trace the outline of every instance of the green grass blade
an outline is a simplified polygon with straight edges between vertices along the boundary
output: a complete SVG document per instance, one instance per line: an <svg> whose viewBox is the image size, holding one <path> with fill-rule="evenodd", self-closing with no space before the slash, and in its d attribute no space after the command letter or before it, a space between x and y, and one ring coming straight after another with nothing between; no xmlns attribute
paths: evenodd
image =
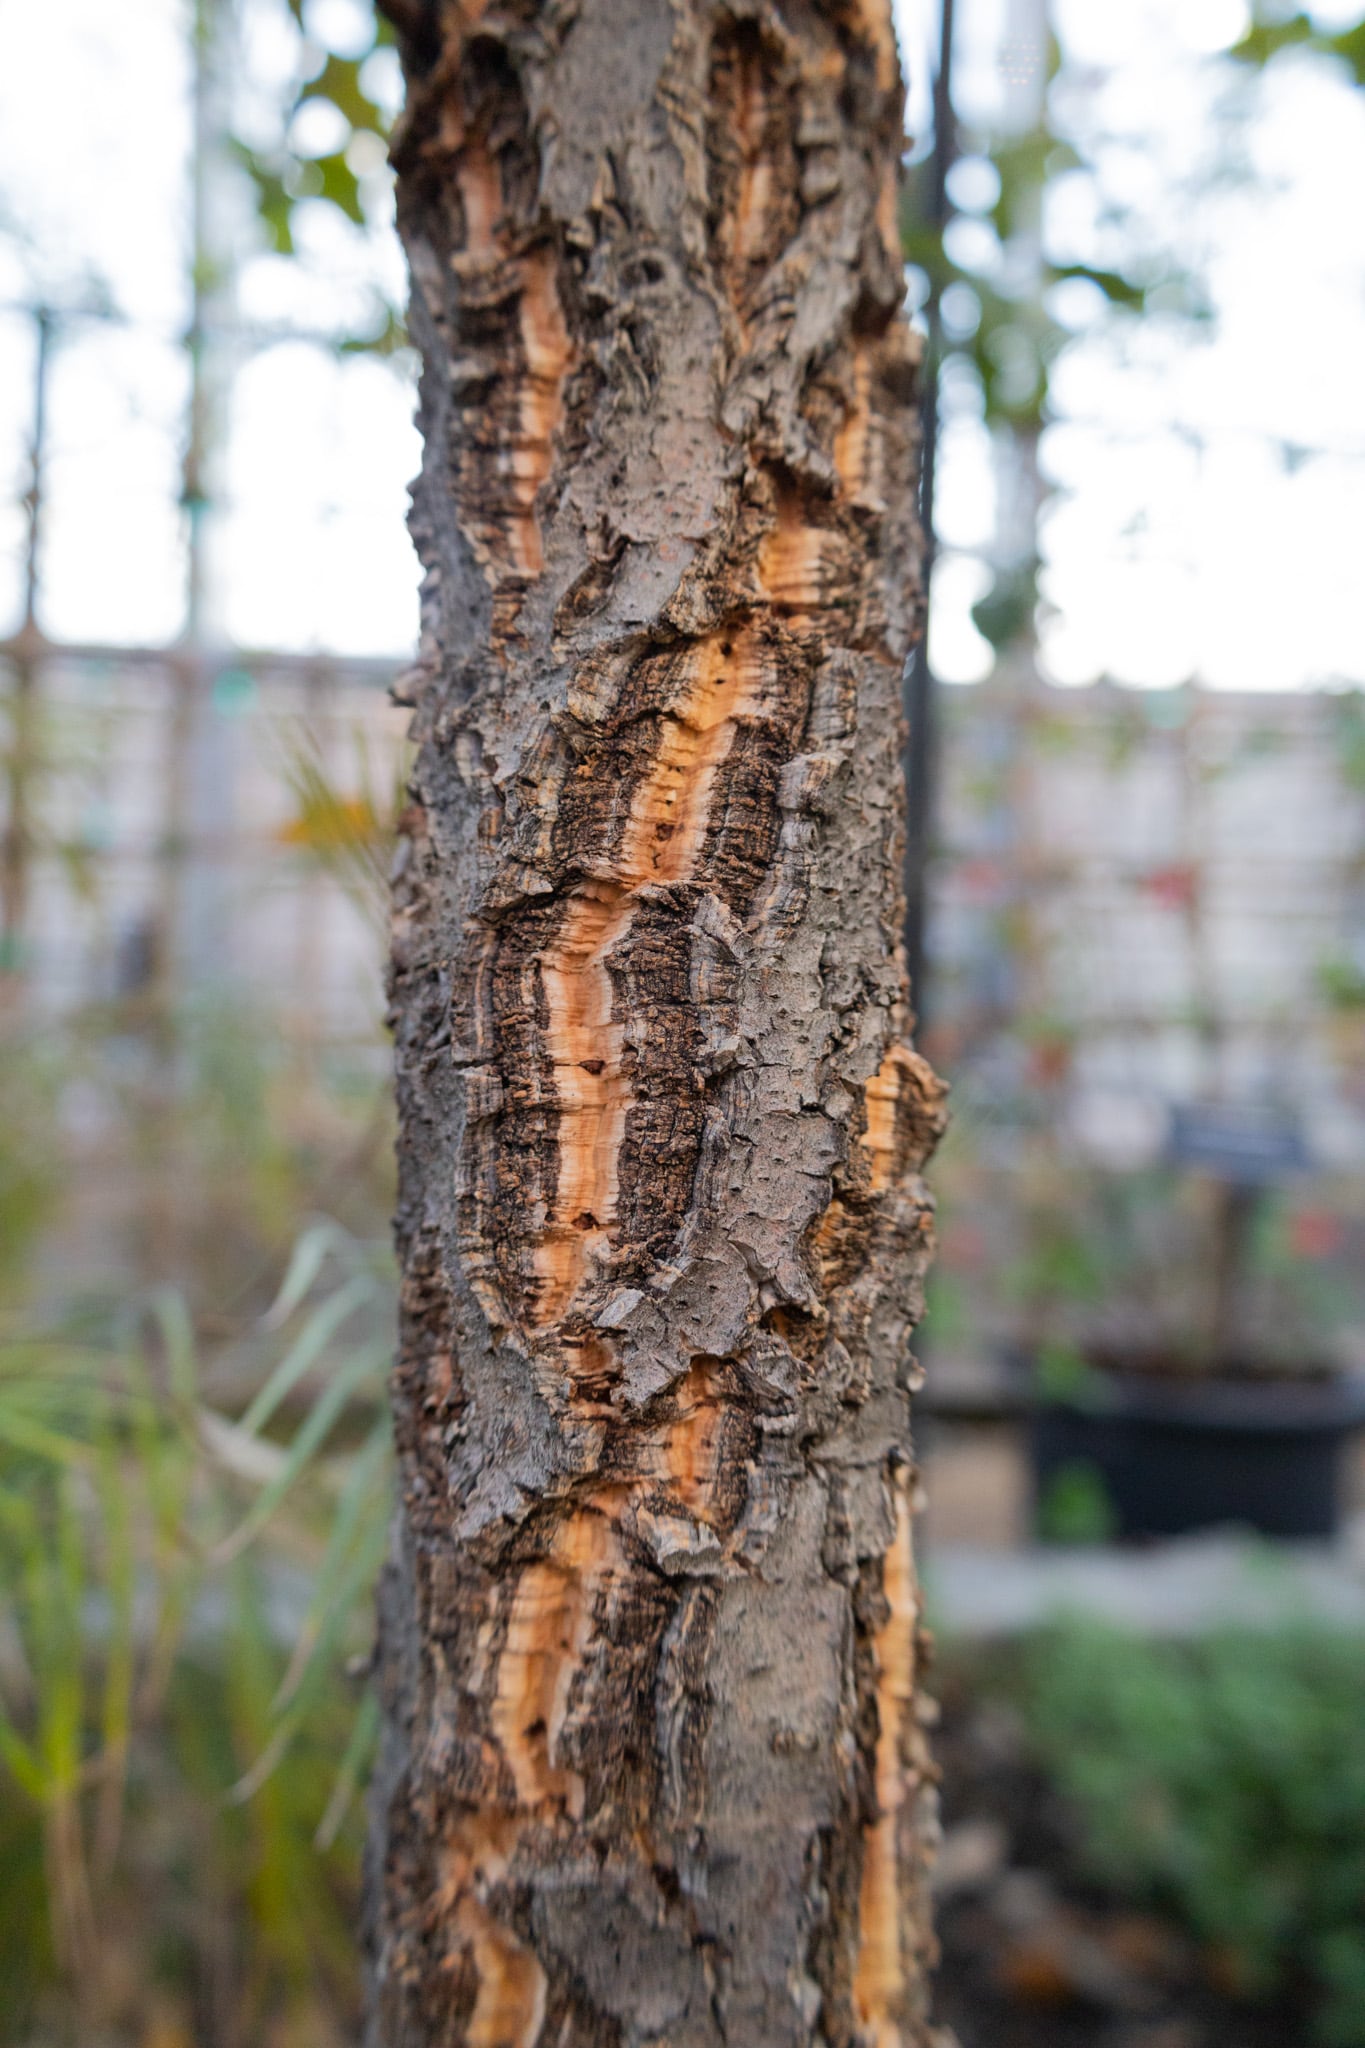
<svg viewBox="0 0 1365 2048"><path fill-rule="evenodd" d="M308 1318L294 1342L242 1416L237 1427L247 1437L259 1432L320 1356L330 1340L354 1312L374 1295L371 1281L358 1275L321 1303Z"/></svg>
<svg viewBox="0 0 1365 2048"><path fill-rule="evenodd" d="M325 1386L292 1441L280 1472L262 1491L239 1527L219 1544L213 1554L216 1562L224 1562L238 1555L266 1523L334 1427L352 1396L382 1368L390 1350L386 1341L362 1345L345 1360Z"/></svg>

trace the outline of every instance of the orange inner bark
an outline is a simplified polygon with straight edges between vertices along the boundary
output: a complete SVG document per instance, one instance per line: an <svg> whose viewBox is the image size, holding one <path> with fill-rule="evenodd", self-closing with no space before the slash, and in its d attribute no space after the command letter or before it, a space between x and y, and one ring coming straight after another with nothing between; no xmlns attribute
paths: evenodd
<svg viewBox="0 0 1365 2048"><path fill-rule="evenodd" d="M520 393L520 437L512 452L512 491L515 505L511 535L515 567L525 575L539 574L544 560L540 525L536 512L536 494L549 475L553 458L553 440L563 415L563 387L571 362L572 350L555 283L554 256L549 248L540 248L521 260L520 326L526 372Z"/></svg>
<svg viewBox="0 0 1365 2048"><path fill-rule="evenodd" d="M475 505L475 516L501 528L502 548L492 545L488 531L480 538L480 556L495 578L510 571L522 577L538 574L543 566L543 546L535 499L552 466L554 437L563 415L563 388L574 354L557 292L554 252L543 246L513 260L518 286L517 312L523 367L515 394L515 428L497 453L497 469L504 501L501 507ZM488 271L509 257L508 238L502 227L504 204L499 164L481 140L469 139L460 150L456 175L464 216L465 242L455 261L461 273Z"/></svg>
<svg viewBox="0 0 1365 2048"><path fill-rule="evenodd" d="M590 1639L594 1604L602 1584L620 1562L609 1491L590 1508L565 1518L556 1529L549 1555L524 1569L514 1589L490 1720L516 1785L518 1804L529 1809L551 1800L559 1801L573 1818L582 1817L583 1785L577 1773L559 1766L554 1759L567 1714L572 1681Z"/></svg>
<svg viewBox="0 0 1365 2048"><path fill-rule="evenodd" d="M873 1193L883 1192L895 1177L899 1162L899 1146L897 1132L897 1111L910 1054L906 1047L897 1043L890 1048L877 1072L866 1084L865 1095L866 1128L863 1141L870 1158L870 1186Z"/></svg>
<svg viewBox="0 0 1365 2048"><path fill-rule="evenodd" d="M893 263L898 264L903 260L900 226L899 175L893 166L885 176L879 193L876 217L878 229L887 255Z"/></svg>
<svg viewBox="0 0 1365 2048"><path fill-rule="evenodd" d="M864 35L875 51L877 85L880 92L890 91L896 82L898 72L897 49L890 0L856 0L855 12Z"/></svg>
<svg viewBox="0 0 1365 2048"><path fill-rule="evenodd" d="M877 1679L878 1734L874 1764L878 1817L866 1832L860 1899L860 1930L854 1980L854 1999L867 2048L898 2048L902 2038L900 2011L905 1986L898 1848L900 1817L909 1789L902 1758L914 1693L915 1643L918 1608L912 1549L912 1522L908 1474L900 1473L896 1483L894 1536L884 1559L883 1590L891 1612L874 1639Z"/></svg>
<svg viewBox="0 0 1365 2048"><path fill-rule="evenodd" d="M546 1976L536 1956L484 1907L474 1894L467 1892L461 1900L454 1919L471 1952L477 1979L475 2001L464 2038L470 2048L533 2048L543 2023L547 1990Z"/></svg>
<svg viewBox="0 0 1365 2048"><path fill-rule="evenodd" d="M777 610L802 613L818 610L823 602L825 553L837 537L827 530L805 522L802 503L795 491L783 491L778 498L776 522L763 541L759 554L759 575L766 595Z"/></svg>
<svg viewBox="0 0 1365 2048"><path fill-rule="evenodd" d="M489 1911L482 1894L505 1876L515 1837L515 1824L504 1815L484 1814L466 1817L457 1825L448 1847L440 1889L440 1903L469 1952L476 1976L475 2001L464 2037L470 2048L532 2048L543 2021L548 1983L537 1957Z"/></svg>
<svg viewBox="0 0 1365 2048"><path fill-rule="evenodd" d="M573 897L563 927L541 963L542 986L549 1014L545 1043L553 1066L557 1111L558 1173L554 1206L535 1251L541 1284L536 1318L543 1327L560 1321L588 1269L593 1250L606 1245L617 1203L617 1165L629 1101L629 1086L622 1071L623 1031L613 1016L614 990L607 963L613 949L629 927L634 905L618 884L588 882Z"/></svg>
<svg viewBox="0 0 1365 2048"><path fill-rule="evenodd" d="M496 161L481 142L470 141L461 152L457 173L457 180L464 219L465 240L459 259L462 268L485 267L497 257L499 247L496 231L502 212L501 178Z"/></svg>
<svg viewBox="0 0 1365 2048"><path fill-rule="evenodd" d="M663 1447L665 1475L673 1492L688 1510L702 1520L710 1520L711 1499L717 1474L722 1406L712 1367L694 1364L676 1392L682 1413L666 1430Z"/></svg>
<svg viewBox="0 0 1365 2048"><path fill-rule="evenodd" d="M634 798L617 857L617 879L582 883L571 899L562 928L542 962L542 985L549 1014L546 1041L555 1076L559 1162L555 1201L534 1255L541 1284L535 1317L540 1328L560 1322L609 1237L617 1211L619 1156L632 1095L622 1064L625 1040L615 1013L609 958L629 929L634 907L631 892L646 883L677 882L692 876L704 844L717 773L731 749L738 723L758 707L764 680L753 633L713 634L697 644L681 699L665 713L659 746Z"/></svg>
<svg viewBox="0 0 1365 2048"><path fill-rule="evenodd" d="M872 380L872 351L865 343L855 347L851 381L852 401L848 415L834 442L834 463L844 494L851 504L874 510L881 509L879 436L871 402Z"/></svg>
<svg viewBox="0 0 1365 2048"><path fill-rule="evenodd" d="M746 52L741 61L740 94L737 115L737 136L741 158L741 172L733 225L733 259L741 265L762 254L767 216L771 208L773 167L765 151L767 104L762 65L754 54Z"/></svg>

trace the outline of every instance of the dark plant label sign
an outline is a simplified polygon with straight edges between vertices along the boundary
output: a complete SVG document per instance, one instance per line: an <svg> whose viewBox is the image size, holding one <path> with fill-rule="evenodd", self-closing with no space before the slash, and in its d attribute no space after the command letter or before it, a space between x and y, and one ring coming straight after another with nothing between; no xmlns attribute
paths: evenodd
<svg viewBox="0 0 1365 2048"><path fill-rule="evenodd" d="M1174 1161L1232 1183L1244 1185L1266 1185L1307 1170L1311 1163L1299 1120L1288 1110L1249 1103L1195 1102L1172 1108L1169 1150Z"/></svg>

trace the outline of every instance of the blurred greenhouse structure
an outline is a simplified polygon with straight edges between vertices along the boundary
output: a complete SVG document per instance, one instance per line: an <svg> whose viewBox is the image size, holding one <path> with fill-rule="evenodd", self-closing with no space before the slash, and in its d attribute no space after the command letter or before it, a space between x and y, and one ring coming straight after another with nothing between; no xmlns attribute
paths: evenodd
<svg viewBox="0 0 1365 2048"><path fill-rule="evenodd" d="M387 866L403 788L406 714L389 699L416 610L401 524L411 398L380 134L397 108L394 53L362 0L155 0L119 61L122 198L92 197L88 246L73 229L111 113L75 151L64 199L22 121L0 174L0 967L0 1860L0 1975L14 1987L0 2041L303 2046L352 2039L357 1995L351 1924L371 1719L364 1683L389 1481L382 1393L394 1283L387 1248L390 1134L382 977ZM1113 389L1217 391L1214 339L1241 334L1244 244L1263 177L1281 209L1291 121L1335 121L1365 166L1356 16L1130 5L1179 70L1148 156L1120 93L1127 57L1095 55L1077 7L958 2L957 158L938 225L927 202L926 24L903 9L919 179L906 222L913 294L938 353L935 765L922 1002L926 1049L952 1083L955 1121L936 1170L942 1242L923 1339L929 1554L1034 1553L1027 1417L1100 1355L1156 1344L1177 1366L1355 1381L1365 1372L1365 682L1357 560L1365 413L1329 444L1272 395L1266 506L1285 528L1225 601L1247 632L1232 655L1172 652L1152 621L1179 582L1192 619L1217 578L1198 548L1258 469L1245 421L1096 423ZM39 27L32 64L68 64L88 94L117 53L93 0ZM1356 1438L1343 1467L1341 1572L1360 1578L1365 1479ZM1152 218L1202 207L1227 260L1154 247ZM1043 1535L1091 1544L1108 1533L1102 1496L1064 1501ZM1127 444L1167 436L1194 465L1139 478ZM1260 655L1292 645L1275 605L1303 614L1302 664ZM1194 123L1204 184L1170 181ZM1108 656L1124 637L1155 650L1141 675ZM1365 244L1334 257L1358 294ZM1111 533L1113 498L1152 501Z"/></svg>

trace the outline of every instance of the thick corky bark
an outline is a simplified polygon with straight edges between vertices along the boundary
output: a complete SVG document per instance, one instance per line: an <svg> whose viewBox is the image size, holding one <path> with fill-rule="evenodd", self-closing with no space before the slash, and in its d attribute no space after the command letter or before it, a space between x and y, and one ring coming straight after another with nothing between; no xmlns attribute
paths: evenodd
<svg viewBox="0 0 1365 2048"><path fill-rule="evenodd" d="M919 1611L911 1552L910 1339L931 1232L920 1168L940 1128L940 1087L905 1041L899 685L917 602L912 504L914 349L902 321L896 202L902 104L888 0L449 0L403 9L411 102L395 147L427 452L412 523L426 568L423 658L411 681L419 752L399 865L392 979L402 1131L403 1332L394 1390L403 1495L381 1605L385 1746L376 1787L370 1878L373 2042L385 2048L926 2042L924 1869L933 1805L915 1690Z"/></svg>

